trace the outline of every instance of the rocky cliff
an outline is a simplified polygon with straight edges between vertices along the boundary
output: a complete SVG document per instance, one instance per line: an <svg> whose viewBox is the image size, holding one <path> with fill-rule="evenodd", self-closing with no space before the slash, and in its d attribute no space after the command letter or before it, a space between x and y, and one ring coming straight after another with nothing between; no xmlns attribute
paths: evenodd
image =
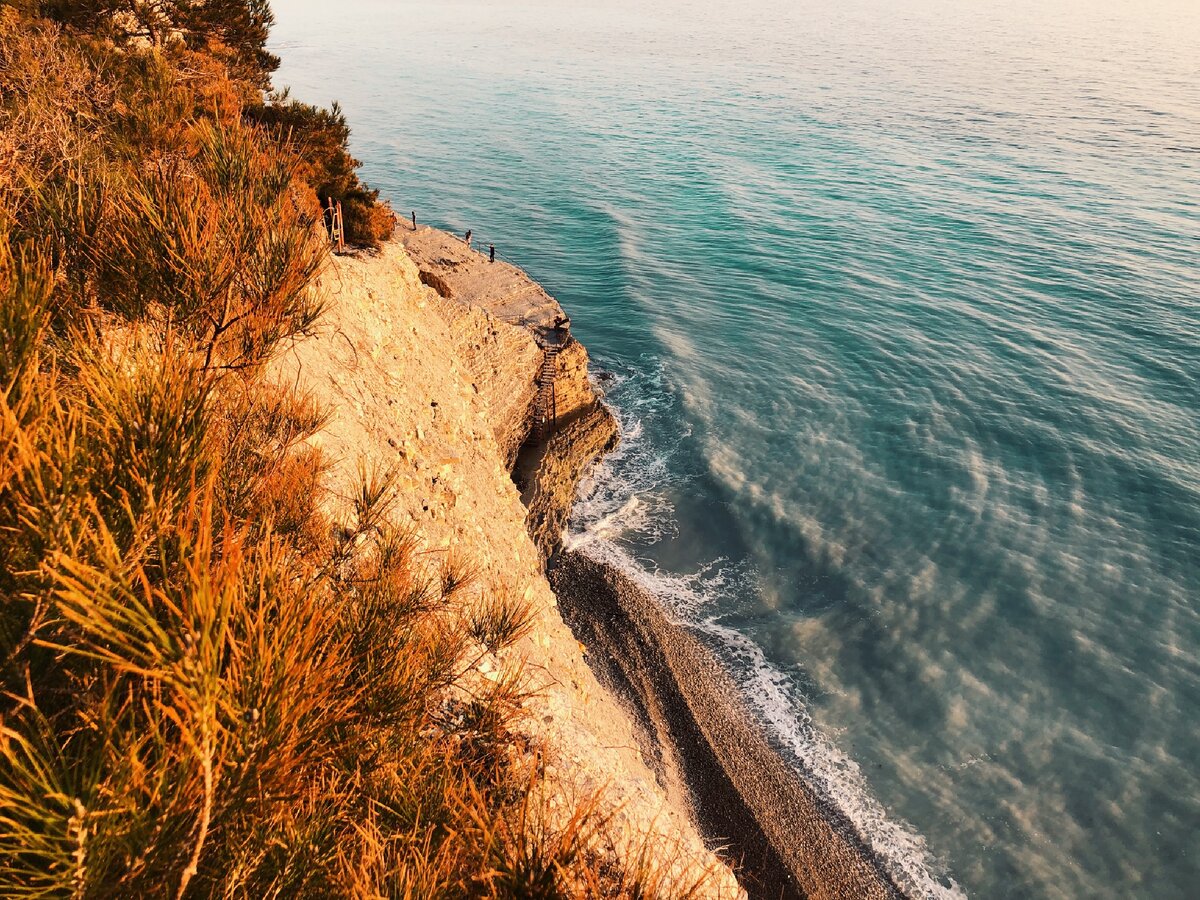
<svg viewBox="0 0 1200 900"><path fill-rule="evenodd" d="M483 652L477 670L493 680L520 671L530 693L523 726L530 744L545 756L547 778L564 805L600 790L613 851L635 864L645 854L663 861L678 886L709 873L698 896L735 897L741 893L729 869L703 845L684 808L669 801L639 749L631 717L597 681L562 618L544 572L545 555L555 547L579 475L616 436L615 425L588 381L586 350L558 331L556 427L538 441L534 429L545 341L552 340L562 308L518 270L489 263L450 236L424 228L386 246L376 258L338 257L321 280L330 307L317 334L296 343L276 364L274 376L307 390L331 415L315 439L331 463L326 479L329 504L348 504L363 470L389 473L398 491L391 515L411 527L432 572L449 558L468 563L477 573L472 589L524 598L534 610L533 627L518 644L497 654ZM528 509L512 474L519 465Z"/></svg>
<svg viewBox="0 0 1200 900"><path fill-rule="evenodd" d="M419 280L438 294L457 335L460 357L474 374L473 389L479 391L493 411L493 425L505 462L513 472L527 511L528 530L540 552L547 558L559 549L561 532L568 518L576 484L593 461L617 442L617 423L600 401L589 378L587 349L570 335L569 318L556 300L521 270L473 251L465 242L440 230L424 227L400 230L398 239L418 271ZM539 397L540 380L550 373L548 396ZM502 331L494 326L500 321L517 327ZM538 428L540 417L549 420L545 428Z"/></svg>

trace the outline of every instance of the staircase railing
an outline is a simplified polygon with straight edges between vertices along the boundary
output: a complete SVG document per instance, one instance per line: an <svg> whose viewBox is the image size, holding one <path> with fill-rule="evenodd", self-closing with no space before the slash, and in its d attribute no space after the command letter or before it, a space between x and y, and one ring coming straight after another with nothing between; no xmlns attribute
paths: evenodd
<svg viewBox="0 0 1200 900"><path fill-rule="evenodd" d="M545 346L543 350L543 362L537 378L538 390L535 408L535 423L537 436L541 440L545 440L557 424L557 405L556 388L559 348L555 346Z"/></svg>

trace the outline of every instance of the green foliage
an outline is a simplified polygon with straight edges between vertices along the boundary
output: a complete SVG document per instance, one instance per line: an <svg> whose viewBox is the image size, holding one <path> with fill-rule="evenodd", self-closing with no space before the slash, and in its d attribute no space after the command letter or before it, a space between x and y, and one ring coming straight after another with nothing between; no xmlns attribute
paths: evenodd
<svg viewBox="0 0 1200 900"><path fill-rule="evenodd" d="M360 163L348 153L350 130L343 113L336 101L329 110L293 100L284 92L268 96L266 103L246 108L247 118L263 127L279 141L293 147L298 177L313 187L322 208L331 200L342 203L347 241L374 248L392 235L396 220L390 210L378 203L378 190L369 189L359 181L356 170Z"/></svg>
<svg viewBox="0 0 1200 900"><path fill-rule="evenodd" d="M271 72L278 68L279 60L265 49L274 16L267 0L44 0L40 4L40 14L83 32L124 40L139 38L159 46L179 40L192 49L204 51L228 63L235 77L265 88Z"/></svg>
<svg viewBox="0 0 1200 900"><path fill-rule="evenodd" d="M352 245L376 247L394 231L394 214L357 176L358 162L348 152L350 130L337 103L327 110L292 100L286 94L262 94L277 59L259 59L271 19L269 6L261 0L225 0L150 2L139 0L59 0L42 8L70 29L75 40L66 42L51 25L22 23L12 8L0 25L0 106L8 120L0 133L0 163L11 159L28 177L52 178L73 167L88 173L93 191L108 184L97 170L97 160L117 153L132 161L150 159L160 162L167 177L176 177L179 163L195 153L194 124L212 119L229 129L240 119L269 139L271 153L290 170L295 186L308 185L296 198L316 220L327 201L342 202L346 237ZM0 189L28 191L33 186L0 172ZM97 198L69 184L57 187L77 189L66 199L91 202ZM24 163L37 153L36 165Z"/></svg>
<svg viewBox="0 0 1200 900"><path fill-rule="evenodd" d="M286 163L261 152L253 135L236 126L226 129L208 122L197 127L198 154L188 164L160 165L134 173L122 194L109 198L111 226L104 230L98 250L91 253L100 302L129 319L159 319L167 331L175 330L203 345L205 365L245 366L265 359L279 340L310 328L321 309L309 288L323 261L324 251L314 236L314 221L293 200L292 177Z"/></svg>

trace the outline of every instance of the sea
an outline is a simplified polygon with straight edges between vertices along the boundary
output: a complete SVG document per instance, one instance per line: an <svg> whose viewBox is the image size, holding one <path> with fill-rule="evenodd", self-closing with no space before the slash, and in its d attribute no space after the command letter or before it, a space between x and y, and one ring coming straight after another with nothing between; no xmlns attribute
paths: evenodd
<svg viewBox="0 0 1200 900"><path fill-rule="evenodd" d="M464 233L526 270L564 303L622 425L623 444L582 487L566 544L623 568L709 641L789 758L840 806L913 897L1195 899L1200 882L1200 1L1178 0L274 0L273 48L284 60L274 82L308 103L341 103L365 177L405 217Z"/></svg>

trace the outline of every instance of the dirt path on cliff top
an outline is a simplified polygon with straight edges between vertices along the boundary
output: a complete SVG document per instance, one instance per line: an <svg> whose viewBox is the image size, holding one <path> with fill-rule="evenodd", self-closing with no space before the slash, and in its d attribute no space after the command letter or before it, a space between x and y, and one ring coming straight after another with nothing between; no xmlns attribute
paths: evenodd
<svg viewBox="0 0 1200 900"><path fill-rule="evenodd" d="M684 784L699 829L711 844L727 846L726 855L741 864L740 879L752 900L858 900L898 900L902 893L840 812L813 792L772 749L759 728L744 711L734 685L705 648L683 629L669 622L654 599L617 570L572 551L556 558L549 576L565 621L587 649L587 658L600 680L625 701L642 727L646 757L657 763L659 779L676 790Z"/></svg>

